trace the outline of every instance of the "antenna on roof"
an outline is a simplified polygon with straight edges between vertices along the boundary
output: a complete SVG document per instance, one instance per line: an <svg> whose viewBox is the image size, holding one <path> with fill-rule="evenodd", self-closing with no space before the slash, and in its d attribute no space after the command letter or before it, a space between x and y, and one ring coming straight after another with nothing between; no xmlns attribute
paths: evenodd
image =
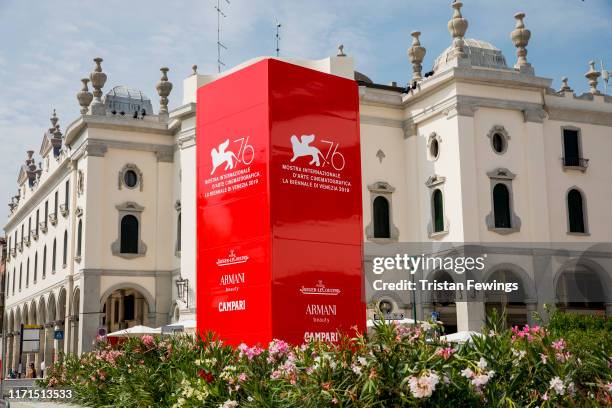
<svg viewBox="0 0 612 408"><path fill-rule="evenodd" d="M221 17L225 18L227 15L222 11L221 6L221 0L217 0L217 5L214 7L217 13L217 46L218 56L217 60L218 70L219 74L221 71L221 66L225 66L224 62L221 59L221 48L227 50L227 48L221 41L220 37ZM224 0L229 6L230 0Z"/></svg>
<svg viewBox="0 0 612 408"><path fill-rule="evenodd" d="M280 23L276 18L275 16L276 26L276 56L279 57L280 53L280 46L279 48L280 42L280 29L282 25Z"/></svg>
<svg viewBox="0 0 612 408"><path fill-rule="evenodd" d="M600 60L601 69L602 77L603 81L604 79L604 94L607 94L608 92L608 84L610 76L610 72L604 69L604 67L603 60Z"/></svg>

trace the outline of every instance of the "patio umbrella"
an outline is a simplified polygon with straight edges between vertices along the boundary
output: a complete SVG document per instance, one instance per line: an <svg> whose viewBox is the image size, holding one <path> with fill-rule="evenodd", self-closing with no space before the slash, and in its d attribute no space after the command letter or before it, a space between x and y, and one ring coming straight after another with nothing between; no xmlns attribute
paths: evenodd
<svg viewBox="0 0 612 408"><path fill-rule="evenodd" d="M139 337L145 335L156 335L161 333L161 330L158 328L153 328L146 326L141 325L137 325L132 327L114 332L108 334L107 337Z"/></svg>

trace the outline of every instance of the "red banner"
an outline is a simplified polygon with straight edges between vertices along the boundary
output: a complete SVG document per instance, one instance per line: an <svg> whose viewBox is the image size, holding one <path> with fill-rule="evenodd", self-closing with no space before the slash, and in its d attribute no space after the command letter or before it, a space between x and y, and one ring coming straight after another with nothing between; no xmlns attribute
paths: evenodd
<svg viewBox="0 0 612 408"><path fill-rule="evenodd" d="M359 129L359 105L357 84L353 81L275 60L269 58L203 86L198 91L197 120L197 319L199 332L213 331L230 343L265 343L276 337L298 344L310 338L336 342L339 332L348 332L355 324L362 332L365 328L365 309L362 273L362 222Z"/></svg>

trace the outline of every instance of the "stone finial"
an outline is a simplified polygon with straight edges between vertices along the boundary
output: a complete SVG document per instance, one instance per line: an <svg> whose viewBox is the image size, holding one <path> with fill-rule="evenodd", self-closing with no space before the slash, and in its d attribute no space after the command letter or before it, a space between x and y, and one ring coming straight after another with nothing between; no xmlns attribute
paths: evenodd
<svg viewBox="0 0 612 408"><path fill-rule="evenodd" d="M156 89L160 97L160 108L159 112L160 120L164 120L168 118L168 97L172 89L173 85L168 79L167 73L170 69L166 67L162 67L160 70L162 74L160 81L156 84Z"/></svg>
<svg viewBox="0 0 612 408"><path fill-rule="evenodd" d="M81 108L80 113L83 115L87 114L90 105L93 99L93 94L88 90L88 86L89 78L82 78L81 80L83 85L81 90L76 94L77 99Z"/></svg>
<svg viewBox="0 0 612 408"><path fill-rule="evenodd" d="M563 77L561 78L562 84L562 86L559 92L572 92L572 90L568 83L568 79L567 77Z"/></svg>
<svg viewBox="0 0 612 408"><path fill-rule="evenodd" d="M94 98L91 107L91 115L106 115L106 109L102 100L102 89L105 84L107 79L107 75L102 71L101 63L104 59L97 57L93 59L96 65L94 69L90 74L90 78L92 86L94 89L93 94Z"/></svg>
<svg viewBox="0 0 612 408"><path fill-rule="evenodd" d="M339 44L337 48L337 56L340 57L344 57L347 55L344 52L344 46L343 44Z"/></svg>
<svg viewBox="0 0 612 408"><path fill-rule="evenodd" d="M56 114L56 109L53 109L53 111L50 121L52 125L49 130L52 134L55 130L59 119Z"/></svg>
<svg viewBox="0 0 612 408"><path fill-rule="evenodd" d="M463 39L468 27L468 21L461 15L461 8L464 4L460 1L454 1L451 6L454 10L453 16L448 23L448 29L453 39L453 49L451 52L450 56L456 58L463 58L467 57L463 49L464 43L464 39Z"/></svg>
<svg viewBox="0 0 612 408"><path fill-rule="evenodd" d="M601 93L597 89L598 82L598 78L601 76L601 72L597 71L595 68L595 62L593 61L589 61L589 62L590 69L585 75L589 82L590 90L589 92L594 95L600 95Z"/></svg>
<svg viewBox="0 0 612 408"><path fill-rule="evenodd" d="M413 73L412 80L417 81L422 79L422 62L426 53L426 48L422 47L418 37L422 34L418 31L413 31L411 34L413 38L413 41L411 46L407 52L413 68Z"/></svg>
<svg viewBox="0 0 612 408"><path fill-rule="evenodd" d="M531 31L525 28L524 21L525 13L520 12L515 14L516 24L515 29L511 33L511 38L517 50L516 54L518 58L514 68L520 70L528 69L532 67L527 61L526 57L527 55L527 50L526 48L529 42L531 35Z"/></svg>
<svg viewBox="0 0 612 408"><path fill-rule="evenodd" d="M193 65L192 66L192 75L196 75L198 74L197 70L198 66L195 64Z"/></svg>

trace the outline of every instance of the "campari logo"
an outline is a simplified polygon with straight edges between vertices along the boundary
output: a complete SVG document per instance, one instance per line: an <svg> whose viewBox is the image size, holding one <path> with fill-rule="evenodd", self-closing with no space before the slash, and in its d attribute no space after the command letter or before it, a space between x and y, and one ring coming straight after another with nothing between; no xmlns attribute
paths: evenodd
<svg viewBox="0 0 612 408"><path fill-rule="evenodd" d="M317 295L332 296L336 296L341 293L341 289L335 288L329 288L324 284L322 280L318 280L318 283L312 287L307 287L303 286L300 288L300 292L305 295Z"/></svg>
<svg viewBox="0 0 612 408"><path fill-rule="evenodd" d="M320 144L326 145L323 147L324 155L318 147L311 145L315 140L316 136L313 134L309 135L303 135L298 139L297 135L292 135L290 139L293 152L293 156L289 162L294 162L300 158L305 157L310 159L308 165L314 165L318 167L324 167L329 166L338 171L344 170L345 164L345 158L339 151L339 143L327 140L320 140Z"/></svg>
<svg viewBox="0 0 612 408"><path fill-rule="evenodd" d="M229 137L216 148L212 148L211 153L212 167L211 174L212 176L218 168L225 163L224 171L232 170L239 164L249 165L253 162L254 156L254 147L248 143L249 139L248 136L233 140L232 145L232 149L228 149L230 142Z"/></svg>
<svg viewBox="0 0 612 408"><path fill-rule="evenodd" d="M217 266L225 266L239 264L247 262L249 258L250 257L246 255L240 256L236 255L235 250L233 249L232 248L229 252L228 256L224 258L218 258L216 262Z"/></svg>

